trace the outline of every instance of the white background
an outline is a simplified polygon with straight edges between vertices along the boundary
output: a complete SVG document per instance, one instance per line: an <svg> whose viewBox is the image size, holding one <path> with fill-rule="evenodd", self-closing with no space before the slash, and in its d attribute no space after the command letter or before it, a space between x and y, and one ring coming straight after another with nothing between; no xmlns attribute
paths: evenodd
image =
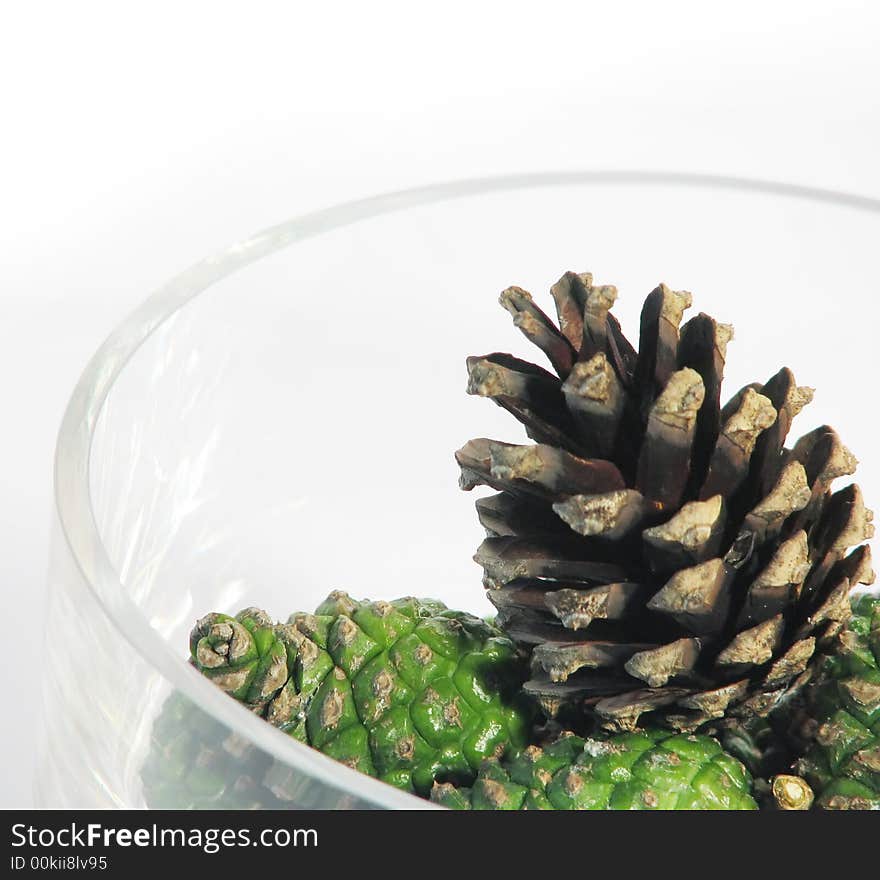
<svg viewBox="0 0 880 880"><path fill-rule="evenodd" d="M263 227L313 208L375 192L451 178L533 170L596 168L648 168L753 175L880 196L880 14L870 2L608 3L296 3L46 3L33 1L0 11L0 350L3 402L0 580L4 604L0 808L29 806L33 732L38 722L41 630L54 437L66 399L87 358L120 319L161 282L197 259Z"/></svg>

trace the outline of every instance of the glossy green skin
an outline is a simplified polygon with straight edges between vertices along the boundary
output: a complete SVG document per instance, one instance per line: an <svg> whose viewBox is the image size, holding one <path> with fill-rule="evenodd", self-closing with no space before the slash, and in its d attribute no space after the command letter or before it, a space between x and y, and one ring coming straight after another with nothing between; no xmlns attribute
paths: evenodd
<svg viewBox="0 0 880 880"><path fill-rule="evenodd" d="M818 724L813 743L797 767L818 795L816 805L828 809L880 809L880 597L864 595L855 602L853 616L835 654L827 660L820 679L811 696L811 714Z"/></svg>
<svg viewBox="0 0 880 880"><path fill-rule="evenodd" d="M504 810L757 810L757 805L750 792L752 781L743 764L722 750L717 741L707 736L672 734L668 731L651 730L586 740L569 735L542 749L531 747L510 761L486 761L472 789L457 788L447 784L435 785L431 797L435 802L453 809Z"/></svg>
<svg viewBox="0 0 880 880"><path fill-rule="evenodd" d="M354 768L408 791L426 796L437 778L468 784L486 758L515 755L527 742L533 711L519 694L525 671L513 643L491 624L467 614L448 610L440 602L408 598L389 602L358 602L343 594L334 594L312 614L294 614L286 625L267 625L265 617L251 608L233 618L212 614L199 623L191 641L192 664L227 691L293 737ZM239 638L235 651L219 659L230 661L219 666L214 651L228 630L231 626Z"/></svg>

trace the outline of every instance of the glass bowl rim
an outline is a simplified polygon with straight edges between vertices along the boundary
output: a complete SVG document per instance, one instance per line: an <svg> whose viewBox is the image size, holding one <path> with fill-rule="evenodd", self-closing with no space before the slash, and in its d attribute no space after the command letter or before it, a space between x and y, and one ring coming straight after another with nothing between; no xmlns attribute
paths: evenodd
<svg viewBox="0 0 880 880"><path fill-rule="evenodd" d="M92 508L90 485L90 456L95 427L111 387L132 356L155 331L185 305L220 280L263 257L308 238L381 215L448 200L525 189L597 184L675 185L759 193L826 203L880 214L880 199L859 194L767 179L687 172L618 169L522 173L490 177L468 178L377 194L304 214L264 230L192 265L147 297L106 339L85 367L67 405L58 434L54 467L54 499L59 523L73 562L102 610L119 633L144 660L204 711L279 761L322 782L381 807L410 809L434 806L428 802L347 767L297 741L285 737L232 700L192 668L155 632L128 596L102 542Z"/></svg>

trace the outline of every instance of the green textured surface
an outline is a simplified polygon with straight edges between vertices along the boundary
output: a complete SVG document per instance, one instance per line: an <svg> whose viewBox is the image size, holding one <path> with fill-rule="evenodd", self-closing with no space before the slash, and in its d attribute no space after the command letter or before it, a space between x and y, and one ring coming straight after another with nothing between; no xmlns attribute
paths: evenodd
<svg viewBox="0 0 880 880"><path fill-rule="evenodd" d="M266 702L286 680L287 674L285 647L275 633L270 617L258 609L248 607L234 617L222 614L212 613L203 618L191 635L190 648L194 664L207 676L233 697L245 703L253 705Z"/></svg>
<svg viewBox="0 0 880 880"><path fill-rule="evenodd" d="M718 742L708 736L672 734L668 731L651 730L594 739L566 736L542 749L533 745L511 760L487 760L472 788L466 789L447 784L435 785L431 800L453 809L500 810L540 809L561 810L754 810L758 807L751 795L752 781L743 764L723 751Z"/></svg>
<svg viewBox="0 0 880 880"><path fill-rule="evenodd" d="M836 653L827 660L821 678L811 693L811 713L817 725L813 743L797 767L817 794L817 806L828 809L880 809L880 597L865 595L854 602L853 615L846 631L841 635Z"/></svg>
<svg viewBox="0 0 880 880"><path fill-rule="evenodd" d="M343 593L334 593L312 614L293 614L287 624L273 624L263 612L248 608L234 618L214 613L200 620L191 638L191 663L215 683L285 732L355 769L415 793L427 795L436 779L467 785L487 758L515 755L528 741L532 711L519 693L525 670L514 646L496 627L472 615L448 610L438 601L407 598L389 602L359 602Z"/></svg>

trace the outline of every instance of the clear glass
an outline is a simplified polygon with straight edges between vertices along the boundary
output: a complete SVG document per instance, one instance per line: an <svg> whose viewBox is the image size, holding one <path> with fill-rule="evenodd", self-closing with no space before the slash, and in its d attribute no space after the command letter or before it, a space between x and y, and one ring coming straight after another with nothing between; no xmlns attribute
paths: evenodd
<svg viewBox="0 0 880 880"><path fill-rule="evenodd" d="M42 807L243 806L333 808L430 806L314 753L249 714L186 665L186 636L197 616L259 604L277 617L310 608L334 587L362 596L430 595L479 613L489 610L471 554L481 537L469 496L459 492L452 452L473 435L517 439L515 427L501 411L464 393L464 356L502 349L526 356L528 347L497 305L497 293L509 284L523 285L547 305L547 288L566 270L588 271L621 290L617 313L630 336L637 336L640 301L660 280L695 293L695 307L737 326L728 357L727 389L771 376L783 363L820 392L800 420L802 431L824 422L834 424L857 455L871 449L873 423L862 389L875 378L876 244L880 237L880 203L866 198L774 183L682 175L622 172L538 175L448 184L389 194L339 206L273 228L196 265L153 295L110 337L88 366L70 401L59 436L56 465L56 526L51 559L43 738L36 801ZM877 456L858 475L869 498L880 494Z"/></svg>

